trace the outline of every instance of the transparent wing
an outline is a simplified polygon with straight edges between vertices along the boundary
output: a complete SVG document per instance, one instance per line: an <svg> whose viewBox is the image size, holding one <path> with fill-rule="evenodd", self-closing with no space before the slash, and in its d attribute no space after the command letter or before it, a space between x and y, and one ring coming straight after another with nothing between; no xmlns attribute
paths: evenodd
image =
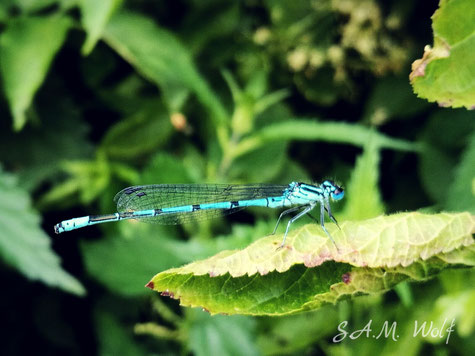
<svg viewBox="0 0 475 356"><path fill-rule="evenodd" d="M154 209L160 209L173 207L212 203L238 201L281 196L287 187L286 185L270 185L264 184L242 185L216 184L162 184L160 185L153 185L135 186L123 189L114 198L119 212L136 211ZM244 208L238 207L231 209L214 209L198 210L190 212L171 213L163 214L148 218L141 218L140 220L145 222L174 225L197 220L203 220L233 213Z"/></svg>

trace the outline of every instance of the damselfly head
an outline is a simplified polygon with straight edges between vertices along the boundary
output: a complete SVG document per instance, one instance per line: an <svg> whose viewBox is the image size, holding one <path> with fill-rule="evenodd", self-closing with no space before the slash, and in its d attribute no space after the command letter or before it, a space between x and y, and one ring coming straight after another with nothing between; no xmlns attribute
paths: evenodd
<svg viewBox="0 0 475 356"><path fill-rule="evenodd" d="M336 184L336 183L330 180L327 180L322 183L322 186L330 192L330 195L333 200L341 200L344 196L344 189Z"/></svg>

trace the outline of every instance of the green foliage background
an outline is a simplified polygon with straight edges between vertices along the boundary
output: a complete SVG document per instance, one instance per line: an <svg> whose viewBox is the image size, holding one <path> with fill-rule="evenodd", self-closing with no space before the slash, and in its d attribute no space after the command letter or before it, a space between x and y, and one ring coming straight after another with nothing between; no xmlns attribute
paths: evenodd
<svg viewBox="0 0 475 356"><path fill-rule="evenodd" d="M410 65L433 40L430 17L437 8L437 2L416 1L336 0L308 1L249 0L240 2L179 0L174 2L103 0L8 0L0 2L0 74L2 85L0 100L0 272L2 283L2 354L139 355L156 354L237 355L312 354L472 354L475 349L475 275L472 269L449 270L424 283L401 283L388 293L355 298L308 313L284 317L212 316L196 308L181 308L175 300L163 297L143 287L156 273L230 249L243 248L272 231L278 212L255 209L224 219L188 226L170 227L124 222L79 230L53 237L53 224L72 217L116 211L111 198L126 185L158 183L287 183L291 181L319 181L331 177L345 185L347 196L334 212L340 221L366 219L380 214L423 209L427 212L467 211L475 215L475 113L462 109L442 109L416 97L409 82ZM346 319L349 331L362 329L371 319L376 330L387 320L398 322L399 340L365 338L332 343L339 324ZM437 327L455 318L457 327L448 344L439 337L413 337L414 321L433 321ZM463 5L457 28L463 34L463 20L474 17ZM474 54L473 48L462 42L463 53ZM462 93L465 107L471 96Z"/></svg>

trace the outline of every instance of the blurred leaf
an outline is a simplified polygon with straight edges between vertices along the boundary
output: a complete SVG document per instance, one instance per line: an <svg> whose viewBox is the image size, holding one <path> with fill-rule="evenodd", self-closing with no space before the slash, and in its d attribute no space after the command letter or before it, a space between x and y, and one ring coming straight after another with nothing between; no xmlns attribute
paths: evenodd
<svg viewBox="0 0 475 356"><path fill-rule="evenodd" d="M121 120L109 129L102 141L101 146L107 154L111 157L119 159L134 159L153 151L158 147L166 142L173 130L168 114L160 100L149 104L131 116Z"/></svg>
<svg viewBox="0 0 475 356"><path fill-rule="evenodd" d="M372 130L361 125L338 122L322 122L310 120L290 120L269 125L243 139L238 145L235 155L238 156L251 151L272 141L301 140L313 141L316 140L341 143L352 144L358 146L364 146ZM376 132L373 137L375 146L382 148L389 148L397 150L410 151L415 151L420 149L416 144L404 140L392 138Z"/></svg>
<svg viewBox="0 0 475 356"><path fill-rule="evenodd" d="M81 11L81 18L83 26L87 33L86 40L81 50L84 55L88 55L94 48L97 42L100 38L105 27L111 16L121 4L123 0L104 0L100 1L90 0L80 0L79 4Z"/></svg>
<svg viewBox="0 0 475 356"><path fill-rule="evenodd" d="M260 355L254 343L255 333L255 321L247 317L239 316L211 316L207 313L197 310L191 310L186 312L188 317L189 339L188 346L193 353L198 356L219 355Z"/></svg>
<svg viewBox="0 0 475 356"><path fill-rule="evenodd" d="M318 340L321 340L335 332L338 324L338 313L335 307L323 307L317 311L313 312L276 318L272 317L268 317L265 321L265 326L271 330L259 333L257 343L261 351L265 355L282 355L301 354Z"/></svg>
<svg viewBox="0 0 475 356"><path fill-rule="evenodd" d="M56 3L72 2L70 1L72 0L7 0L7 2L10 2L10 6L17 6L23 11L28 13L32 13L43 9Z"/></svg>
<svg viewBox="0 0 475 356"><path fill-rule="evenodd" d="M184 32L181 36L193 53L199 53L207 44L215 39L227 36L232 35L239 25L240 12L238 3L226 2L207 2L200 1L193 4L193 9L186 14L187 16L184 26L182 27ZM212 48L211 44L207 49Z"/></svg>
<svg viewBox="0 0 475 356"><path fill-rule="evenodd" d="M370 95L366 103L363 116L367 122L377 125L382 124L394 118L404 118L416 115L429 106L427 102L416 97L413 93L406 76L402 77L396 77L391 76L384 77L377 82Z"/></svg>
<svg viewBox="0 0 475 356"><path fill-rule="evenodd" d="M384 216L368 220L342 223L341 230L330 231L339 247L338 252L318 225L313 224L305 226L289 234L287 248L276 251L282 236L270 236L260 239L243 250L223 251L211 258L162 272L153 277L147 286L157 291L164 291L185 306L201 306L214 313L265 315L281 315L316 309L328 303L334 303L342 298L361 293L380 293L405 280L423 280L454 264L470 266L475 266L475 245L472 235L475 231L475 217L467 213L426 215L419 213L403 213L390 216Z"/></svg>
<svg viewBox="0 0 475 356"><path fill-rule="evenodd" d="M14 130L21 130L26 122L26 111L30 106L36 92L43 82L53 58L64 42L67 33L71 25L71 21L68 17L56 16L43 17L24 17L12 21L0 37L0 72L3 79L3 85L14 121Z"/></svg>
<svg viewBox="0 0 475 356"><path fill-rule="evenodd" d="M60 163L65 160L72 159L83 159L92 155L93 147L87 137L90 131L89 126L86 122L80 119L78 114L75 110L73 104L68 96L62 96L61 100L40 94L38 98L45 107L39 108L38 113L42 120L39 125L30 125L20 132L13 135L5 122L0 122L0 155L6 167L17 172L20 186L31 191L46 181L50 181L60 172ZM57 90L65 90L62 86Z"/></svg>
<svg viewBox="0 0 475 356"><path fill-rule="evenodd" d="M119 355L132 355L136 356L149 355L137 342L134 338L133 333L122 325L118 317L109 312L103 310L102 308L96 307L94 314L95 323L94 324L96 328L98 343L99 341L99 348L98 355L102 356Z"/></svg>
<svg viewBox="0 0 475 356"><path fill-rule="evenodd" d="M166 93L173 93L184 88L190 89L210 112L215 124L221 124L226 123L227 114L216 95L211 89L198 72L193 63L189 52L172 33L160 28L150 18L129 12L118 12L111 19L104 33L104 40L126 60L132 64L141 74L158 85Z"/></svg>
<svg viewBox="0 0 475 356"><path fill-rule="evenodd" d="M473 71L473 59L475 55L475 13L472 0L446 0L440 2L440 8L432 15L434 38L434 47L425 46L423 58L415 61L412 66L412 71L410 76L414 91L419 96L432 102L436 101L441 106L475 108L475 75Z"/></svg>
<svg viewBox="0 0 475 356"><path fill-rule="evenodd" d="M60 184L55 185L52 189L42 196L39 203L41 207L45 208L54 205L65 207L70 206L78 200L70 196L77 195L83 204L89 204L100 196L107 188L115 177L130 184L136 184L139 179L139 175L134 168L122 163L108 161L103 152L98 150L96 159L91 161L81 160L67 161L63 162L63 168L70 176L67 180Z"/></svg>
<svg viewBox="0 0 475 356"><path fill-rule="evenodd" d="M112 291L119 294L127 296L143 295L150 292L144 286L156 269L163 270L201 258L205 258L223 249L236 248L241 248L252 242L256 235L267 233L270 229L267 224L258 223L256 227L245 225L234 224L231 236L220 236L206 241L195 239L188 241L176 240L176 229L169 226L144 223L132 220L118 223L119 234L111 234L106 238L96 241L82 241L81 248L88 273Z"/></svg>
<svg viewBox="0 0 475 356"><path fill-rule="evenodd" d="M358 157L355 168L353 171L350 182L345 190L347 198L345 206L344 214L348 219L361 220L375 217L384 213L384 209L378 186L379 181L380 159L380 153L374 142L374 137L372 133L368 138L368 140L364 147L364 151L362 155Z"/></svg>
<svg viewBox="0 0 475 356"><path fill-rule="evenodd" d="M475 122L472 116L473 114L463 109L451 110L438 111L431 116L423 131L420 139L423 143L423 148L420 153L421 162L419 166L420 175L426 191L433 200L444 205L447 201L448 190L454 180L453 171L456 165L456 157L459 149L463 148L465 143L469 141L469 136L475 129Z"/></svg>
<svg viewBox="0 0 475 356"><path fill-rule="evenodd" d="M180 183L193 183L189 176L186 168L180 159L165 152L160 152L153 157L149 163L144 169L141 176L141 184Z"/></svg>
<svg viewBox="0 0 475 356"><path fill-rule="evenodd" d="M144 286L151 275L158 269L163 270L187 262L188 258L175 246L170 238L172 234L172 228L146 224L135 221L120 222L118 227L122 234L118 236L114 235L95 241L84 241L80 244L86 268L89 274L112 291L127 296L133 296L146 294L147 290Z"/></svg>
<svg viewBox="0 0 475 356"><path fill-rule="evenodd" d="M14 177L0 171L0 253L4 261L31 280L38 280L50 286L57 287L65 291L78 295L85 295L85 290L81 283L61 268L60 259L51 248L50 238L40 229L40 223L38 215L32 208L28 194L17 186Z"/></svg>
<svg viewBox="0 0 475 356"><path fill-rule="evenodd" d="M320 69L313 73L312 73L310 77L305 73L296 73L294 77L294 82L299 91L304 95L307 100L323 106L330 106L335 104L340 97L344 97L346 89L343 83L336 83L334 79L335 75L333 68L326 66L324 68Z"/></svg>
<svg viewBox="0 0 475 356"><path fill-rule="evenodd" d="M467 210L475 214L475 196L471 191L471 185L475 175L475 129L471 136L466 149L457 168L456 167L454 178L449 188L447 199L446 208L450 210L459 211Z"/></svg>
<svg viewBox="0 0 475 356"><path fill-rule="evenodd" d="M233 163L227 176L232 180L239 179L249 182L269 182L273 180L276 175L280 172L286 161L286 152L287 146L286 142L271 142L265 145L236 158Z"/></svg>
<svg viewBox="0 0 475 356"><path fill-rule="evenodd" d="M437 325L442 325L446 319L446 327L449 327L452 320L456 320L457 325L456 329L459 335L463 337L468 337L475 329L475 289L471 289L457 292L442 296L437 299L431 316L429 320L433 321ZM432 342L439 343L442 341L439 337L434 338L429 336Z"/></svg>

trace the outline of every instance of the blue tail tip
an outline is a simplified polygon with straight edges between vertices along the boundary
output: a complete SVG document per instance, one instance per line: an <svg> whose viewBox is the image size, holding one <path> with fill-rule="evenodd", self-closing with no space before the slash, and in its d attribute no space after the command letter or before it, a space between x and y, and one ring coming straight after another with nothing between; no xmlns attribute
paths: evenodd
<svg viewBox="0 0 475 356"><path fill-rule="evenodd" d="M59 234L63 232L64 230L61 223L57 223L59 224L54 225L54 232L57 234Z"/></svg>

